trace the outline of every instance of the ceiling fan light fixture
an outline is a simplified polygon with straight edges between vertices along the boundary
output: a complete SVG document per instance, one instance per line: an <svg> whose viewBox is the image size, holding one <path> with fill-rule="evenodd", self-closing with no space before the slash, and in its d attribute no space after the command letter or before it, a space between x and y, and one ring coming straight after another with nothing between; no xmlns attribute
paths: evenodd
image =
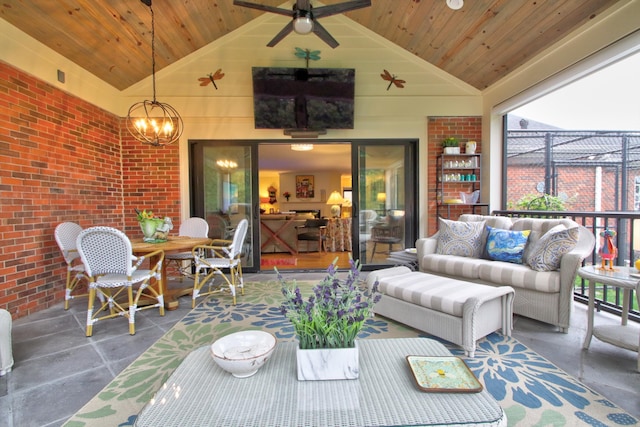
<svg viewBox="0 0 640 427"><path fill-rule="evenodd" d="M313 30L313 20L308 16L299 16L294 19L293 26L295 32L299 34L304 35L311 33Z"/></svg>
<svg viewBox="0 0 640 427"><path fill-rule="evenodd" d="M458 10L462 8L464 4L464 0L446 0L446 3L449 8L453 10Z"/></svg>

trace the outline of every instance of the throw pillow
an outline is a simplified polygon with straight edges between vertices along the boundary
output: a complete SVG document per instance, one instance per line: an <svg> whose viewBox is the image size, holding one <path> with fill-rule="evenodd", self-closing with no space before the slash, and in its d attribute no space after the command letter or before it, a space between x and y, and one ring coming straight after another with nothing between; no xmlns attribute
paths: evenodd
<svg viewBox="0 0 640 427"><path fill-rule="evenodd" d="M486 221L472 222L455 221L439 218L439 231L437 243L436 253L446 255L453 255L478 258L481 256L483 247L482 242L482 237Z"/></svg>
<svg viewBox="0 0 640 427"><path fill-rule="evenodd" d="M487 226L488 234L486 247L487 253L490 259L498 261L503 261L513 263L522 264L523 254L531 230L516 231L499 229Z"/></svg>
<svg viewBox="0 0 640 427"><path fill-rule="evenodd" d="M526 259L527 264L533 269L539 271L550 271L557 270L560 266L561 257L573 249L578 241L579 231L578 227L573 227L568 229L563 225L559 225L552 228L539 239L531 250L528 259Z"/></svg>

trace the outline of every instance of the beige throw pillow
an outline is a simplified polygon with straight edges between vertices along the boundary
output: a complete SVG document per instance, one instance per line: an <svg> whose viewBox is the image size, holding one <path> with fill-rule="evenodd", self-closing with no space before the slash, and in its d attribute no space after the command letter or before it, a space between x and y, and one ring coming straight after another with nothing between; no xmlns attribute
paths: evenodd
<svg viewBox="0 0 640 427"><path fill-rule="evenodd" d="M480 258L483 250L483 234L485 226L485 221L473 222L469 222L455 221L439 218L439 231L436 250L436 253L446 255L454 255L458 256Z"/></svg>
<svg viewBox="0 0 640 427"><path fill-rule="evenodd" d="M541 236L528 253L527 264L533 269L539 271L551 271L559 269L562 256L574 249L578 241L579 231L578 227L573 227L568 229L563 225L557 225Z"/></svg>

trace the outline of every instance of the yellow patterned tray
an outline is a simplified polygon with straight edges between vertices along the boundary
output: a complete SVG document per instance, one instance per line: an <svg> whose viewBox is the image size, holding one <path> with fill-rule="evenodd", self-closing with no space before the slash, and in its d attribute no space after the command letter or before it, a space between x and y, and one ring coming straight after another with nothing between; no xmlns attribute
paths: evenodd
<svg viewBox="0 0 640 427"><path fill-rule="evenodd" d="M463 360L455 356L419 356L409 355L406 358L412 373L420 390L427 392L462 392L473 393L482 391L483 387L475 376L470 370Z"/></svg>

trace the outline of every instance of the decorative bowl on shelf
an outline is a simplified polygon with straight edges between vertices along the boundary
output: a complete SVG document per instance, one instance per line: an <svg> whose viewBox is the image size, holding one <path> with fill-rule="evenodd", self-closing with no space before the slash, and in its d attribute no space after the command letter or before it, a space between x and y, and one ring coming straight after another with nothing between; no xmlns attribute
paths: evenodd
<svg viewBox="0 0 640 427"><path fill-rule="evenodd" d="M475 204L478 202L480 193L479 190L476 190L470 193L460 192L460 196L462 201L466 204Z"/></svg>
<svg viewBox="0 0 640 427"><path fill-rule="evenodd" d="M253 375L265 364L272 354L275 348L276 342L275 336L267 332L261 331L242 331L227 335L215 341L211 346L211 353L214 360L220 367L238 378L246 378Z"/></svg>

